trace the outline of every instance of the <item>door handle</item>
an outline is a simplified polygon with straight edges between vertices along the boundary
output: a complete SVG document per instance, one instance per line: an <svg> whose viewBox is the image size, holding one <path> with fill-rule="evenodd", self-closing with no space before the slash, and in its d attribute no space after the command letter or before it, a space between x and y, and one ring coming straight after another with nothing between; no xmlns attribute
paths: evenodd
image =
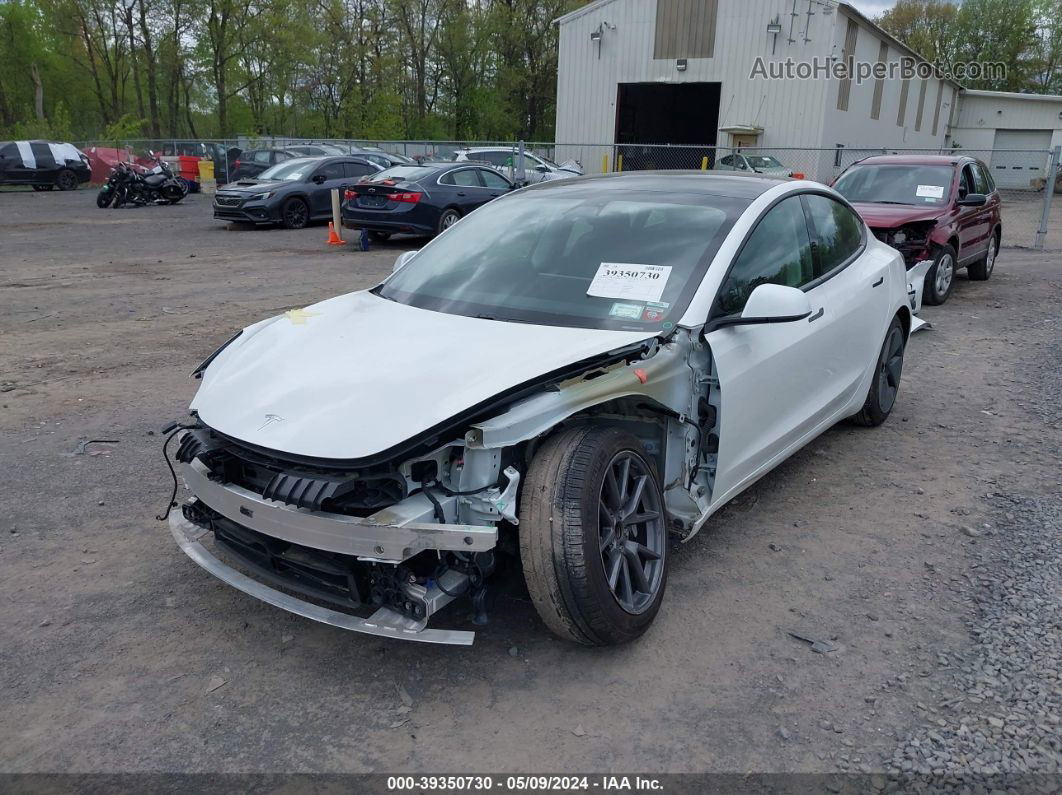
<svg viewBox="0 0 1062 795"><path fill-rule="evenodd" d="M884 277L882 275L876 282L872 284L872 288L875 288L882 285L884 281Z"/></svg>
<svg viewBox="0 0 1062 795"><path fill-rule="evenodd" d="M824 307L820 307L820 309L815 313L808 318L809 323L813 322L820 318L824 315Z"/></svg>
<svg viewBox="0 0 1062 795"><path fill-rule="evenodd" d="M457 195L463 197L467 194L464 192L458 192Z"/></svg>

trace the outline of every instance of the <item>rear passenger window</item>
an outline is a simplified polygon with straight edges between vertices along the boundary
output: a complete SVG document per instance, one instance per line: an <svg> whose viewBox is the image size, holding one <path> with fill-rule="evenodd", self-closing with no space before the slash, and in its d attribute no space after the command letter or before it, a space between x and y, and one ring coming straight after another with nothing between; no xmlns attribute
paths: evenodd
<svg viewBox="0 0 1062 795"><path fill-rule="evenodd" d="M348 177L358 177L367 175L372 173L376 173L376 169L364 164L358 163L351 163L349 162L344 164L345 175Z"/></svg>
<svg viewBox="0 0 1062 795"><path fill-rule="evenodd" d="M465 169L452 173L453 183L458 186L471 187L480 187L482 186L477 175L477 169Z"/></svg>
<svg viewBox="0 0 1062 795"><path fill-rule="evenodd" d="M266 165L270 164L270 151L265 150L254 151L252 159L254 163Z"/></svg>
<svg viewBox="0 0 1062 795"><path fill-rule="evenodd" d="M815 276L817 278L827 274L849 261L862 247L864 240L864 225L860 218L849 208L833 199L822 195L804 195L816 238L818 257Z"/></svg>
<svg viewBox="0 0 1062 795"><path fill-rule="evenodd" d="M742 310L755 287L768 283L800 288L815 279L810 239L800 197L790 197L777 204L761 219L743 247L719 294L719 304L725 314L737 313Z"/></svg>

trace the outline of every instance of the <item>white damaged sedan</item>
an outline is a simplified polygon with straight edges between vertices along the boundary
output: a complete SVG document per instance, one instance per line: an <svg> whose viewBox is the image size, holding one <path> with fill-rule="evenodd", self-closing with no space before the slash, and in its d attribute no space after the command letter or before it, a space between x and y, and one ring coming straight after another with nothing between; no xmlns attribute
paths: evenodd
<svg viewBox="0 0 1062 795"><path fill-rule="evenodd" d="M897 398L904 353L919 298L898 252L877 240L843 198L818 183L750 176L670 172L585 177L536 185L485 205L419 251L403 254L384 283L262 321L237 334L195 370L202 382L187 422L173 425L176 463L191 494L168 519L183 552L224 582L279 608L344 629L410 640L468 645L474 636L460 622L487 622L486 596L499 577L522 569L531 598L546 625L561 637L591 646L624 643L644 633L662 605L669 564L669 539L688 539L724 504L840 419L875 426L886 420Z"/></svg>

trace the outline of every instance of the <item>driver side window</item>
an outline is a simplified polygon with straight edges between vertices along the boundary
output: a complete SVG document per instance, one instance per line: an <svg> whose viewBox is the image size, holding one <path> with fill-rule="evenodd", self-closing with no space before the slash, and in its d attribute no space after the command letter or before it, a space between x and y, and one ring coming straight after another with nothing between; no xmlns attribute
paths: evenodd
<svg viewBox="0 0 1062 795"><path fill-rule="evenodd" d="M719 292L718 303L724 315L741 312L753 290L761 284L769 283L799 288L815 279L810 236L799 196L791 196L774 207L761 219L744 245Z"/></svg>

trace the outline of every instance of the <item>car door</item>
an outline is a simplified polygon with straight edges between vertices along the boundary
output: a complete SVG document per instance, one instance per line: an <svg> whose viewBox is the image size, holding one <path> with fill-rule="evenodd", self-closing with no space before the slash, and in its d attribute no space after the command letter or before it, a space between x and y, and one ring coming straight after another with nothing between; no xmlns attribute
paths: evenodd
<svg viewBox="0 0 1062 795"><path fill-rule="evenodd" d="M835 324L838 315L825 281L816 275L812 240L801 196L793 195L783 199L761 217L734 260L718 292L704 337L711 351L720 389L720 435L713 504L729 499L779 461L835 415L841 402L841 387L830 375L831 347L846 344ZM740 313L754 287L768 282L806 289L813 313L808 318L784 323L729 326L712 330L711 321L714 317Z"/></svg>
<svg viewBox="0 0 1062 795"><path fill-rule="evenodd" d="M14 181L14 169L21 164L21 158L19 154L18 149L14 142L0 142L0 184L12 181Z"/></svg>
<svg viewBox="0 0 1062 795"><path fill-rule="evenodd" d="M312 173L307 184L310 200L311 214L315 217L329 216L331 212L331 191L335 189L341 191L349 183L342 162L334 161L319 165Z"/></svg>
<svg viewBox="0 0 1062 795"><path fill-rule="evenodd" d="M822 346L822 363L827 381L838 386L838 406L852 402L858 395L865 397L868 375L882 344L889 311L887 276L892 264L891 256L868 250L866 245L867 227L857 213L844 203L824 194L806 194L803 199L812 238L816 277L822 286L814 288L823 295L823 307L833 315L820 329L834 344Z"/></svg>
<svg viewBox="0 0 1062 795"><path fill-rule="evenodd" d="M981 221L980 217L984 211L984 207L972 207L958 206L956 220L958 228L959 245L958 260L963 263L973 255L977 255L983 249L978 228ZM977 192L971 164L968 163L961 168L957 199L962 200L968 195Z"/></svg>
<svg viewBox="0 0 1062 795"><path fill-rule="evenodd" d="M976 163L971 163L966 166L970 171L973 183L973 193L986 195L986 204L978 208L971 208L979 211L974 216L972 227L973 230L971 248L967 253L973 258L982 256L987 249L994 225L994 220L998 213L999 198L982 167Z"/></svg>
<svg viewBox="0 0 1062 795"><path fill-rule="evenodd" d="M491 198L487 190L481 182L479 176L480 168L472 166L450 172L446 175L448 183L454 186L453 200L463 215L486 203Z"/></svg>
<svg viewBox="0 0 1062 795"><path fill-rule="evenodd" d="M499 173L491 169L483 168L478 169L480 179L484 185L487 196L485 203L501 196L515 188L515 185Z"/></svg>

